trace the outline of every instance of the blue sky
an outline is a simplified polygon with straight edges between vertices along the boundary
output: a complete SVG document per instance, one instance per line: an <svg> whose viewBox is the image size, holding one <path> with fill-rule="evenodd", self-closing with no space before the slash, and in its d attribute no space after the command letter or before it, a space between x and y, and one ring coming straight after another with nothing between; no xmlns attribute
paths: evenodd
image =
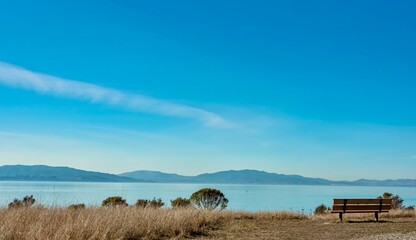
<svg viewBox="0 0 416 240"><path fill-rule="evenodd" d="M114 173L143 169L157 170L189 175L231 169L257 169L272 172L347 180L361 178L415 178L416 160L416 32L415 3L408 1L206 1L18 1L0 1L0 164L33 164L62 165Z"/></svg>

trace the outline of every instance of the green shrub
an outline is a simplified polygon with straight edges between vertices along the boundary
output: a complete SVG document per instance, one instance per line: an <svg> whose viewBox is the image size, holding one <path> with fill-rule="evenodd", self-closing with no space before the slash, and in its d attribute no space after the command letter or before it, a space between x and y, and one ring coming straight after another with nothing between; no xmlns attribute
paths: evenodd
<svg viewBox="0 0 416 240"><path fill-rule="evenodd" d="M27 196L26 196L21 200L15 199L11 202L8 205L9 208L14 208L27 207L31 207L35 202L36 201L33 195Z"/></svg>
<svg viewBox="0 0 416 240"><path fill-rule="evenodd" d="M379 198L387 198L392 199L391 208L393 209L397 209L404 208L403 203L403 199L397 195L393 195L393 194L385 191L383 195L378 197Z"/></svg>
<svg viewBox="0 0 416 240"><path fill-rule="evenodd" d="M12 208L18 208L22 207L22 201L17 199L15 199L7 205L9 206L7 207Z"/></svg>
<svg viewBox="0 0 416 240"><path fill-rule="evenodd" d="M406 210L410 210L414 211L415 210L415 206L413 205L405 207Z"/></svg>
<svg viewBox="0 0 416 240"><path fill-rule="evenodd" d="M192 205L198 208L210 210L214 210L217 209L221 210L226 208L228 203L228 200L220 190L208 188L204 188L192 194L190 198L190 201Z"/></svg>
<svg viewBox="0 0 416 240"><path fill-rule="evenodd" d="M191 202L190 199L182 198L183 197L178 197L178 198L171 200L171 204L172 208L186 208L191 206Z"/></svg>
<svg viewBox="0 0 416 240"><path fill-rule="evenodd" d="M135 206L141 208L146 208L148 205L150 200L144 199L138 199L136 202Z"/></svg>
<svg viewBox="0 0 416 240"><path fill-rule="evenodd" d="M153 200L143 199L138 199L135 205L137 207L142 208L146 208L150 207L151 208L159 208L164 206L165 204L160 198L158 199L154 198Z"/></svg>
<svg viewBox="0 0 416 240"><path fill-rule="evenodd" d="M330 207L325 206L327 205L322 204L318 206L317 206L314 211L315 216L316 215L319 215L329 213L327 212L331 210Z"/></svg>
<svg viewBox="0 0 416 240"><path fill-rule="evenodd" d="M102 206L109 207L124 206L128 206L128 203L127 205L126 200L119 196L113 196L108 198L104 200L103 199Z"/></svg>
<svg viewBox="0 0 416 240"><path fill-rule="evenodd" d="M68 208L73 210L84 209L86 208L85 204L72 204L68 206Z"/></svg>

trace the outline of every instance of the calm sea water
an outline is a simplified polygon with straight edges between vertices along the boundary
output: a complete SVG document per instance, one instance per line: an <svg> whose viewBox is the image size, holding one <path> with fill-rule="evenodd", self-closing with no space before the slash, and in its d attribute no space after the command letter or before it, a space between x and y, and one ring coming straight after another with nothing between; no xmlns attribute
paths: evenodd
<svg viewBox="0 0 416 240"><path fill-rule="evenodd" d="M227 209L252 211L273 210L281 210L302 211L309 213L318 205L322 203L330 206L333 198L372 198L378 196L387 191L395 194L399 194L404 200L404 205L416 205L416 188L406 187L366 187L344 186L305 186L283 185L251 185L229 184L172 184L150 183L86 183L64 182L9 182L0 181L0 205L5 206L15 198L21 198L27 195L33 195L39 204L51 206L64 206L76 203L84 203L88 205L100 205L101 201L107 197L117 195L121 196L127 200L129 204L134 204L137 199L141 198L150 199L155 197L161 198L168 206L171 199L178 197L188 197L194 192L202 188L208 187L220 189L229 200L229 205Z"/></svg>

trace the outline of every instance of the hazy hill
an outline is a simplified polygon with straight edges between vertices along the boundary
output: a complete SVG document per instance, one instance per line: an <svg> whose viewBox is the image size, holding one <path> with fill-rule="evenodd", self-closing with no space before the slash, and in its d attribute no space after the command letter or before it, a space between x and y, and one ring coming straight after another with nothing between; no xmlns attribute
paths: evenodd
<svg viewBox="0 0 416 240"><path fill-rule="evenodd" d="M41 165L28 166L22 165L6 165L0 167L0 180L10 180L33 181L63 181L86 182L137 182L138 180L133 179L112 174L81 170L67 167L53 167Z"/></svg>
<svg viewBox="0 0 416 240"><path fill-rule="evenodd" d="M328 180L316 178L309 178L298 175L288 175L264 172L265 171L251 170L230 170L228 171L224 171L213 173L207 173L194 176L183 176L176 174L168 174L156 171L136 171L122 174L119 176L124 176L132 178L155 182L176 182L199 183L209 183L252 184L293 184L302 185L300 184L309 185L329 185L334 183Z"/></svg>
<svg viewBox="0 0 416 240"><path fill-rule="evenodd" d="M361 179L354 181L335 181L319 178L311 178L298 175L290 175L271 173L255 170L230 170L228 171L223 171L212 173L206 173L195 176L184 176L176 174L169 174L156 171L135 171L122 174L119 176L124 176L145 181L167 183L169 182L174 183L213 183L236 184L264 184L299 185L338 185L361 186L407 186L416 187L416 179L381 180L373 180Z"/></svg>
<svg viewBox="0 0 416 240"><path fill-rule="evenodd" d="M136 179L138 179L151 182L191 182L192 177L182 176L177 174L165 173L159 171L155 171L139 170L140 171L136 171L124 173L119 175L120 176Z"/></svg>
<svg viewBox="0 0 416 240"><path fill-rule="evenodd" d="M350 181L351 185L364 186L398 186L411 187L415 187L416 185L416 179L404 179L390 180L392 179L384 180L372 180L364 179L360 179L352 182L351 183Z"/></svg>
<svg viewBox="0 0 416 240"><path fill-rule="evenodd" d="M196 176L192 180L196 182L207 183L231 183L254 184L294 184L298 185L302 184L307 185L328 185L332 183L331 181L323 179L313 178L304 177L299 175L286 175L282 174L270 173L262 171L254 170L232 170L228 171L224 171L213 173L207 173Z"/></svg>
<svg viewBox="0 0 416 240"><path fill-rule="evenodd" d="M6 165L0 167L0 180L49 181L97 182L149 182L172 183L213 183L236 184L269 184L302 185L338 185L361 186L401 186L416 187L416 179L380 180L375 180L361 179L354 181L333 181L320 178L315 178L305 177L298 175L289 175L273 173L255 170L235 170L223 171L212 173L206 173L195 176L184 176L176 174L159 172L160 171L147 171L143 170L124 173L119 175L82 170L66 167L53 167L41 165L28 166L22 165Z"/></svg>

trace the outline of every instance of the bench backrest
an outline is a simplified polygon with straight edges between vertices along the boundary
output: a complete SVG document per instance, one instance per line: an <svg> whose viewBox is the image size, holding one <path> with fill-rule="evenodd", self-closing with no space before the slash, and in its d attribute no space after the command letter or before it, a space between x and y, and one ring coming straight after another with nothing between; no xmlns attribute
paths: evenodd
<svg viewBox="0 0 416 240"><path fill-rule="evenodd" d="M332 212L386 212L390 210L391 208L392 199L382 198L380 199L333 199L333 205Z"/></svg>

